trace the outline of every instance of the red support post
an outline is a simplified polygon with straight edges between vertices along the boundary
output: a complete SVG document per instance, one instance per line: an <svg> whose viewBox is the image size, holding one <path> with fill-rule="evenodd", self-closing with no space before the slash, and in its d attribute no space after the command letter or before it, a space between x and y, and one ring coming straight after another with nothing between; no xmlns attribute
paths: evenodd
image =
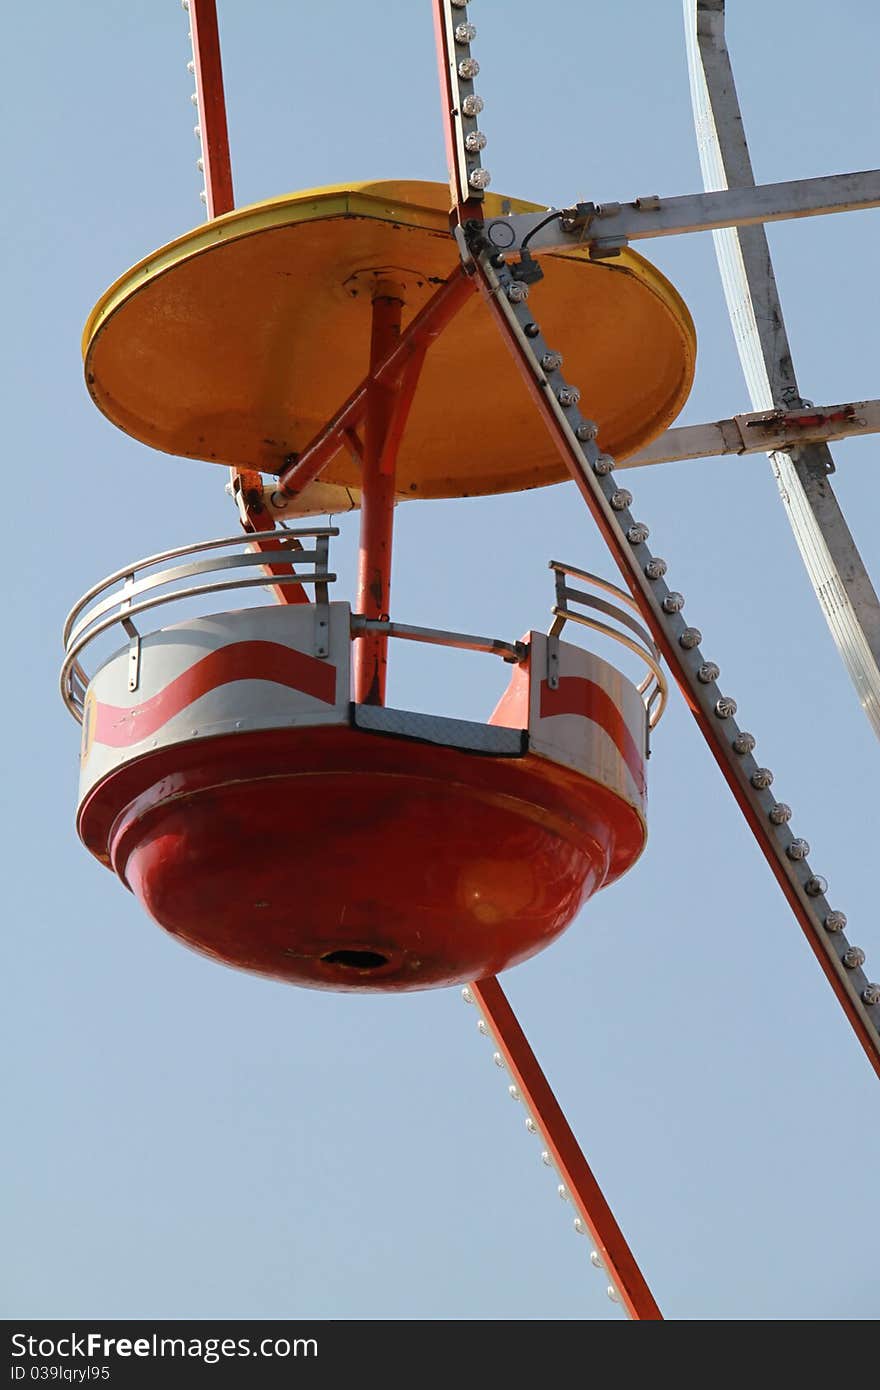
<svg viewBox="0 0 880 1390"><path fill-rule="evenodd" d="M537 1125L574 1206L594 1239L596 1250L608 1273L616 1295L632 1320L664 1320L619 1226L497 979L488 978L470 985L470 990L491 1030L531 1117Z"/></svg>
<svg viewBox="0 0 880 1390"><path fill-rule="evenodd" d="M426 349L425 344L415 344L397 382L390 384L378 379L377 372L399 343L403 308L402 290L393 284L380 282L373 299L369 375L366 391L361 507L361 531L356 608L367 619L387 620L389 612L397 455ZM354 701L382 706L385 699L388 636L383 633L364 633L354 647Z"/></svg>

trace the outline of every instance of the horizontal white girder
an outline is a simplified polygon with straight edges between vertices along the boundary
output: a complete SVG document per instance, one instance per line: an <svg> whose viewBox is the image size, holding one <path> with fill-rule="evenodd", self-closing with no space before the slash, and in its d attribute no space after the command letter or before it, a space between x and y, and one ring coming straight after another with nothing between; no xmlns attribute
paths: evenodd
<svg viewBox="0 0 880 1390"><path fill-rule="evenodd" d="M550 211L516 214L488 220L483 228L491 244L506 253L516 254L527 237L529 251L536 253L568 250L587 243L598 253L610 254L630 241L865 209L880 206L880 169L774 183L732 188L666 198L653 195L630 203L578 204L576 209L559 210L559 215L541 226ZM567 229L565 212L576 214L567 220L578 224Z"/></svg>
<svg viewBox="0 0 880 1390"><path fill-rule="evenodd" d="M880 432L880 399L788 411L776 410L741 414L714 422L670 429L656 439L651 445L625 460L620 466L629 467L692 459L775 451L800 445Z"/></svg>

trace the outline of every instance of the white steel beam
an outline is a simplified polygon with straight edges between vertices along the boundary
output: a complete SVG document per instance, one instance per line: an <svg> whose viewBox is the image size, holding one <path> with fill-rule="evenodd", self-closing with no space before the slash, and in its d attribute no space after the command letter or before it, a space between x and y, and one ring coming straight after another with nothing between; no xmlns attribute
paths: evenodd
<svg viewBox="0 0 880 1390"><path fill-rule="evenodd" d="M612 254L630 241L648 239L737 226L743 226L879 207L880 203L880 170L871 170L768 184L716 189L702 193L663 198L657 195L643 196L630 203L581 203L569 208L511 215L487 221L485 231L490 242L506 252L516 253L525 241L533 254L560 251L587 244L597 253Z"/></svg>
<svg viewBox="0 0 880 1390"><path fill-rule="evenodd" d="M873 729L880 737L880 604L828 479L835 468L826 443L814 443L768 453L780 494L806 568L833 637ZM802 407L766 235L761 224L713 231L722 281L742 367L755 410L794 410ZM707 189L754 189L754 178L724 33L724 0L684 0L684 7L693 108L704 183Z"/></svg>
<svg viewBox="0 0 880 1390"><path fill-rule="evenodd" d="M625 468L676 461L782 450L806 444L880 432L880 399L820 407L807 407L793 411L778 410L741 414L714 422L667 430L645 449L619 462L618 467Z"/></svg>

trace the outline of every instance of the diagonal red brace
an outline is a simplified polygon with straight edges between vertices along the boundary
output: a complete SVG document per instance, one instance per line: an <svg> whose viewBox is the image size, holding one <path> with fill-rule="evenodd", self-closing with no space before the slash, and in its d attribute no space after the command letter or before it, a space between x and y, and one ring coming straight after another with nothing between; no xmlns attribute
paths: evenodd
<svg viewBox="0 0 880 1390"><path fill-rule="evenodd" d="M619 1226L497 979L493 977L471 984L469 988L492 1032L532 1119L538 1125L552 1159L581 1218L593 1236L597 1252L610 1276L617 1295L632 1320L664 1320Z"/></svg>
<svg viewBox="0 0 880 1390"><path fill-rule="evenodd" d="M402 330L396 346L388 352L298 456L291 460L279 474L278 491L285 497L294 497L317 477L347 442L347 434L362 421L365 414L368 388L371 380L388 386L398 381L410 358L419 351L426 351L473 293L474 283L459 265L407 327Z"/></svg>
<svg viewBox="0 0 880 1390"><path fill-rule="evenodd" d="M620 535L602 509L584 477L578 457L543 390L519 341L511 328L489 282L478 266L475 276L486 304L517 366L561 459L565 464L627 584L658 647L677 682L684 698L738 805L837 999L875 1072L880 1076L880 1051L827 955L817 941L809 914L805 909L794 886L767 845L764 825L755 806L737 782L722 752L720 731L692 699L678 649L641 595L638 570L633 574L633 560Z"/></svg>

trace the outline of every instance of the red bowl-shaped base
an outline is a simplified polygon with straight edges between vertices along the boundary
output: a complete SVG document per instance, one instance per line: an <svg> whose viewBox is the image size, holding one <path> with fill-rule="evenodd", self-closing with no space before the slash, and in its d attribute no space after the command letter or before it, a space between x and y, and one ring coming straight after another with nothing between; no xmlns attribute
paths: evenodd
<svg viewBox="0 0 880 1390"><path fill-rule="evenodd" d="M644 847L645 831L640 815L622 799L582 776L538 756L500 759L344 727L280 730L210 739L150 755L111 774L88 796L80 812L80 834L95 854L111 865L161 926L195 949L239 968L314 988L385 991L444 986L492 975L536 953L561 933L594 890L629 866Z"/></svg>

